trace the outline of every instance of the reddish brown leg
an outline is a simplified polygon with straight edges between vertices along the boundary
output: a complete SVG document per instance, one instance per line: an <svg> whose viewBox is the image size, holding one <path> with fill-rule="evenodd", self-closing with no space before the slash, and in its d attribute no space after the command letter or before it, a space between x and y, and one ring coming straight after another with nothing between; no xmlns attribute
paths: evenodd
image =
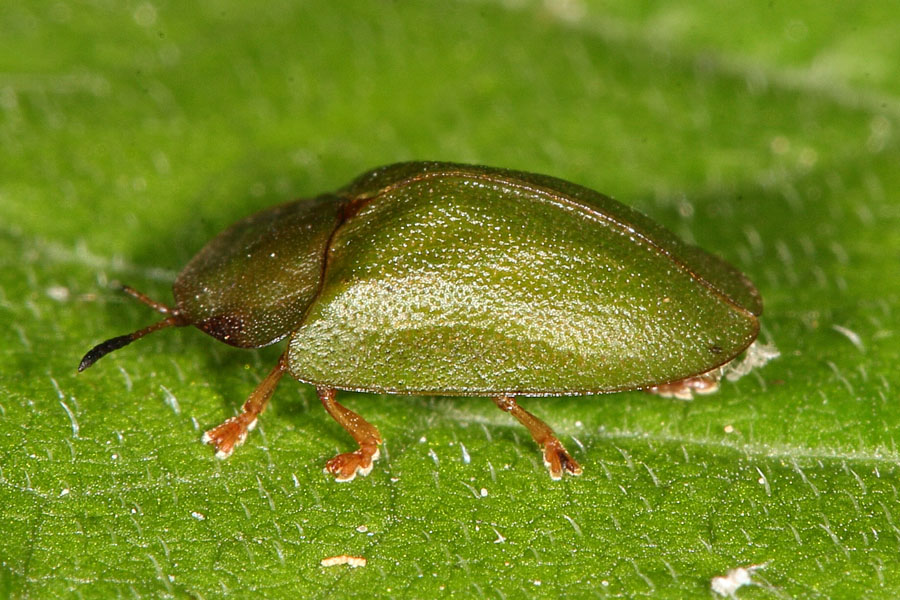
<svg viewBox="0 0 900 600"><path fill-rule="evenodd" d="M222 459L228 458L236 448L242 444L250 430L255 428L258 415L264 410L280 379L287 370L287 352L280 357L277 364L267 376L251 394L243 406L240 414L227 420L220 425L203 433L202 442L216 446L216 457Z"/></svg>
<svg viewBox="0 0 900 600"><path fill-rule="evenodd" d="M709 394L718 391L720 374L718 370L712 372L668 383L662 384L648 388L646 391L665 397L673 397L684 400L691 400L694 393L701 394Z"/></svg>
<svg viewBox="0 0 900 600"><path fill-rule="evenodd" d="M518 405L512 396L505 395L494 398L494 402L502 410L509 413L513 416L528 429L536 443L543 449L544 464L548 468L551 478L555 480L560 480L565 471L576 476L582 474L582 468L569 454L555 435L551 428L542 421Z"/></svg>
<svg viewBox="0 0 900 600"><path fill-rule="evenodd" d="M335 400L336 389L327 387L317 387L318 395L326 410L355 440L359 445L359 449L354 452L340 454L329 460L326 464L325 471L335 475L336 481L343 482L353 480L357 474L365 476L370 473L373 467L373 461L378 459L379 455L378 445L382 444L382 438L378 430L359 415L343 406Z"/></svg>

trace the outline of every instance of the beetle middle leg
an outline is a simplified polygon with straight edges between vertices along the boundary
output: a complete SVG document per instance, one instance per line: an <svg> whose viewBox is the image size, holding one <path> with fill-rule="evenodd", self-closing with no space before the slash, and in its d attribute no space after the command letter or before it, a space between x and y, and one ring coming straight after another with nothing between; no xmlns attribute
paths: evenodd
<svg viewBox="0 0 900 600"><path fill-rule="evenodd" d="M378 446L383 442L378 429L356 413L339 404L335 399L336 389L322 386L317 388L318 395L329 415L337 421L355 440L360 445L357 451L337 455L326 463L325 471L334 475L337 481L344 482L353 480L357 473L364 476L368 475L373 467L373 461L377 460L380 454Z"/></svg>
<svg viewBox="0 0 900 600"><path fill-rule="evenodd" d="M255 428L258 416L265 408L283 374L287 371L287 352L280 357L277 364L267 376L251 394L243 406L240 414L227 420L220 425L205 432L202 438L203 443L211 444L216 447L216 457L222 459L228 458L236 447L241 445L250 431Z"/></svg>
<svg viewBox="0 0 900 600"><path fill-rule="evenodd" d="M527 411L520 407L512 396L503 395L493 398L496 405L502 410L509 413L527 428L535 441L543 450L544 463L547 467L552 479L559 480L565 472L575 475L582 475L582 467L573 459L548 425Z"/></svg>

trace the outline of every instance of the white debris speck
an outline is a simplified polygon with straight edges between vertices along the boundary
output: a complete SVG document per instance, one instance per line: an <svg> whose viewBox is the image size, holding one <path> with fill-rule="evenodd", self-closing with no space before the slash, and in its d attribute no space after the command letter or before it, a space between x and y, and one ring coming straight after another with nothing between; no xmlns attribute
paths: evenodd
<svg viewBox="0 0 900 600"><path fill-rule="evenodd" d="M609 585L609 581L607 580L603 580L602 579L601 584L604 587L608 587Z"/></svg>
<svg viewBox="0 0 900 600"><path fill-rule="evenodd" d="M113 460L117 460L119 458L118 454L115 454L115 453L111 455L111 459Z"/></svg>
<svg viewBox="0 0 900 600"><path fill-rule="evenodd" d="M761 367L771 360L779 357L780 353L774 345L755 342L746 349L743 359L734 360L722 367L725 378L729 381L736 381L756 368Z"/></svg>
<svg viewBox="0 0 900 600"><path fill-rule="evenodd" d="M368 529L366 525L361 525L357 527L356 530L361 533L364 533L368 531Z"/></svg>
<svg viewBox="0 0 900 600"><path fill-rule="evenodd" d="M725 433L732 433L734 432L734 428L733 425L729 424L730 425L726 425L724 428Z"/></svg>
<svg viewBox="0 0 900 600"><path fill-rule="evenodd" d="M69 494L70 492L69 488L65 488L60 491L59 497L63 497Z"/></svg>
<svg viewBox="0 0 900 600"><path fill-rule="evenodd" d="M751 578L754 572L765 567L767 563L752 565L745 567L740 567L730 570L723 576L714 577L711 581L711 587L712 591L720 595L735 598L736 591L741 587L756 584Z"/></svg>
<svg viewBox="0 0 900 600"><path fill-rule="evenodd" d="M481 497L487 497L488 495L488 491L486 488L482 488L481 487L480 492Z"/></svg>
<svg viewBox="0 0 900 600"><path fill-rule="evenodd" d="M419 443L426 443L427 441L426 435L419 438Z"/></svg>
<svg viewBox="0 0 900 600"><path fill-rule="evenodd" d="M201 513L196 511L191 511L191 516L195 519L199 521L202 521L206 519L205 515Z"/></svg>
<svg viewBox="0 0 900 600"><path fill-rule="evenodd" d="M366 566L368 560L364 557L358 557L346 555L340 555L338 556L329 557L321 559L321 566L326 567L341 565L347 565L354 568Z"/></svg>
<svg viewBox="0 0 900 600"><path fill-rule="evenodd" d="M536 586L541 586L542 584L543 583L539 580L534 580L533 584Z"/></svg>

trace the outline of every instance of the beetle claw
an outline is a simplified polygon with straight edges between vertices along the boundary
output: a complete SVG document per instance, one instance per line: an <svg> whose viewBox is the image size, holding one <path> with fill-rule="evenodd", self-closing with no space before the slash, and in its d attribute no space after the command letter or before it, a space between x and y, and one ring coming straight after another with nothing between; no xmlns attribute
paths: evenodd
<svg viewBox="0 0 900 600"><path fill-rule="evenodd" d="M340 454L334 457L327 462L324 471L333 474L337 482L348 482L353 480L357 475L366 476L373 470L373 461L378 460L380 453L376 442L362 444L358 450L354 452Z"/></svg>
<svg viewBox="0 0 900 600"><path fill-rule="evenodd" d="M205 432L202 437L202 442L216 447L216 457L220 459L226 459L233 453L234 449L243 444L248 434L256 425L256 418L249 419L245 412L237 416L228 419L218 426Z"/></svg>
<svg viewBox="0 0 900 600"><path fill-rule="evenodd" d="M571 456L558 440L554 438L548 442L544 447L544 463L547 467L551 478L554 480L560 480L565 472L575 476L580 476L583 471L580 465Z"/></svg>

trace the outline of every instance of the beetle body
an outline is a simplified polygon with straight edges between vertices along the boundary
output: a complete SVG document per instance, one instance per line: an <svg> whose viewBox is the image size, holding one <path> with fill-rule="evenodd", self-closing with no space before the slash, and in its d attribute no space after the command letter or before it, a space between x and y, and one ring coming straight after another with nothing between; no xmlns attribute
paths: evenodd
<svg viewBox="0 0 900 600"><path fill-rule="evenodd" d="M173 285L177 308L169 309L170 325L192 325L233 346L259 347L290 337L275 380L288 370L296 379L316 385L330 413L349 412L334 401L334 389L411 394L490 396L525 424L545 448L559 441L540 440L513 399L517 395L573 395L677 386L719 368L743 352L757 336L762 305L758 292L745 276L720 259L682 241L641 214L597 192L554 178L507 170L443 163L402 163L368 172L337 193L274 207L242 220L212 240L184 269ZM568 454L561 458L563 470L581 471ZM377 454L377 429L368 433Z"/></svg>

